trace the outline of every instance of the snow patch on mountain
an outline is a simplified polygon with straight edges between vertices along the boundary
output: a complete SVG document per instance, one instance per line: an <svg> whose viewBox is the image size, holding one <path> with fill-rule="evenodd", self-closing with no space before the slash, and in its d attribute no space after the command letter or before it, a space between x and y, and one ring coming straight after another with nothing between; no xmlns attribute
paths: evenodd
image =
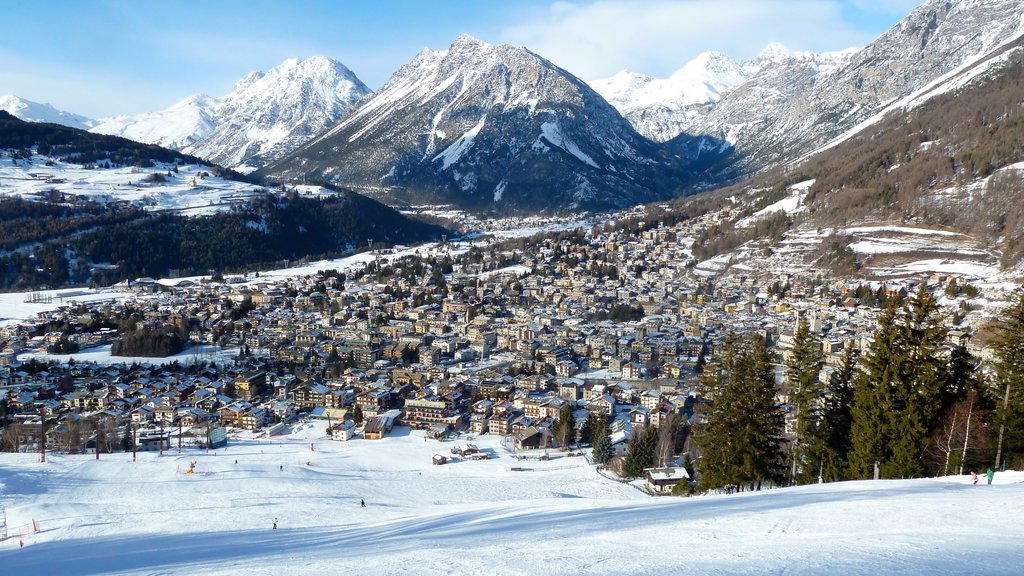
<svg viewBox="0 0 1024 576"><path fill-rule="evenodd" d="M449 146L441 153L434 157L433 161L442 160L442 169L447 169L456 162L472 147L474 139L483 127L486 121L486 116L485 114L476 125L471 128Z"/></svg>
<svg viewBox="0 0 1024 576"><path fill-rule="evenodd" d="M592 158L586 154L570 139L563 134L559 125L553 122L545 122L541 124L541 134L540 138L574 156L589 165L595 168L600 168Z"/></svg>

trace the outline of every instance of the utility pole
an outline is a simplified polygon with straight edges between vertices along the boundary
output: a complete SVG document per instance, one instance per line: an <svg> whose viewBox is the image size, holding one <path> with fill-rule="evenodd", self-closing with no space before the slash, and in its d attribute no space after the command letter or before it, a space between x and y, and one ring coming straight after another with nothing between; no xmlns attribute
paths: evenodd
<svg viewBox="0 0 1024 576"><path fill-rule="evenodd" d="M95 421L95 438L94 442L95 452L95 459L99 461L100 455L100 420L98 415Z"/></svg>
<svg viewBox="0 0 1024 576"><path fill-rule="evenodd" d="M132 446L133 462L136 462L137 454L136 446L137 446L136 438L133 424L129 423L129 427L130 435Z"/></svg>

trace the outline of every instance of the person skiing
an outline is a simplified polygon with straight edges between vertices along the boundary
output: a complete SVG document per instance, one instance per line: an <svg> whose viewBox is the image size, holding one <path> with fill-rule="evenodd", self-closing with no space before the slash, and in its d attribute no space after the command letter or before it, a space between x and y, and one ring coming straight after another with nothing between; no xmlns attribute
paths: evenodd
<svg viewBox="0 0 1024 576"><path fill-rule="evenodd" d="M979 478L977 472L972 470L971 474L972 484L975 485L978 483Z"/></svg>
<svg viewBox="0 0 1024 576"><path fill-rule="evenodd" d="M987 485L991 485L993 480L994 474L994 472L990 466L987 470L986 474L987 478Z"/></svg>
<svg viewBox="0 0 1024 576"><path fill-rule="evenodd" d="M365 508L366 507L365 502L362 498L360 501L360 503L361 507Z"/></svg>
<svg viewBox="0 0 1024 576"><path fill-rule="evenodd" d="M277 530L277 518L275 518L273 524L273 529Z"/></svg>

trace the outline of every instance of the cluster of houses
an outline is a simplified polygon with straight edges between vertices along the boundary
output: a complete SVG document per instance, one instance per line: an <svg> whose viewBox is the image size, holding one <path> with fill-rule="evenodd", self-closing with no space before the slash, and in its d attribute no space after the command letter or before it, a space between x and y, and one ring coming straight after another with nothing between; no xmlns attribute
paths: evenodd
<svg viewBox="0 0 1024 576"><path fill-rule="evenodd" d="M698 398L699 371L729 332L756 332L779 350L780 363L786 359L798 321L806 321L821 338L827 361L821 376L827 380L849 346L863 349L870 340L878 309L846 297L850 292L907 293L916 283L852 284L846 281L824 282L820 277L729 275L714 278L695 273L688 240L694 232L687 223L654 228L635 236L613 231L590 236L585 244L559 245L557 240L544 241L533 251L504 250L479 260L456 260L444 277L365 274L353 280L329 272L288 279L251 278L169 284L140 279L122 288L132 293L89 303L64 302L33 321L0 327L0 389L8 426L20 423L21 437L5 449L33 449L40 442L27 431L44 419L54 435L69 418L105 419L138 427L199 430L198 437L218 427L266 431L300 413L326 419L333 439L380 438L399 423L442 437L455 431L504 436L519 450L552 445L552 426L566 404L581 423L589 412L603 413L612 424L620 451L634 426L658 426L671 414L690 417ZM208 364L201 357L185 356L175 365L66 363L41 365L31 359L63 337L85 349L108 343L118 336L110 329L92 329L103 318L131 316L144 328L186 331L192 345L237 348L239 357L224 365ZM620 305L642 310L641 319L601 320L594 312ZM952 279L937 276L918 280L938 290ZM968 343L967 331L951 330L951 343ZM513 268L493 269L491 257L518 263ZM779 402L787 402L786 384L780 381Z"/></svg>

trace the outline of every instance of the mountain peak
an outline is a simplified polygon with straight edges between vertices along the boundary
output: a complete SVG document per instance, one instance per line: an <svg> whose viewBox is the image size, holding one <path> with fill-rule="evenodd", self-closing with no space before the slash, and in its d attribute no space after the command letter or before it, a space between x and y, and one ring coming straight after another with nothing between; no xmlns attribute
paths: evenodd
<svg viewBox="0 0 1024 576"><path fill-rule="evenodd" d="M382 88L365 100L333 128L298 151L268 166L263 172L279 179L314 177L400 202L448 203L467 209L520 211L618 208L667 196L688 174L685 163L639 136L619 114L579 79L525 48L505 45L493 46L463 34L445 51L422 53L395 73Z"/></svg>
<svg viewBox="0 0 1024 576"><path fill-rule="evenodd" d="M456 37L451 46L453 48L482 48L491 47L491 45L465 33L461 33Z"/></svg>
<svg viewBox="0 0 1024 576"><path fill-rule="evenodd" d="M792 52L783 44L776 42L771 42L757 55L756 61L776 63L788 59Z"/></svg>

